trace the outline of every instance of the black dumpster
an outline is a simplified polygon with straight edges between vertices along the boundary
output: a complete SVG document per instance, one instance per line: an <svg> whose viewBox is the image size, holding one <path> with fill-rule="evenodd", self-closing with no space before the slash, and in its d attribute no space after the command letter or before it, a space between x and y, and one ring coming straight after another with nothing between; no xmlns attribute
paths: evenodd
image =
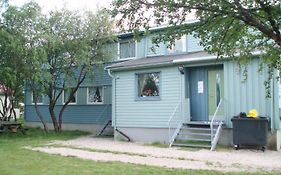
<svg viewBox="0 0 281 175"><path fill-rule="evenodd" d="M252 118L244 117L234 116L231 120L233 124L233 142L236 149L238 149L241 145L250 146L259 146L264 151L267 143L268 127L269 120L265 117Z"/></svg>

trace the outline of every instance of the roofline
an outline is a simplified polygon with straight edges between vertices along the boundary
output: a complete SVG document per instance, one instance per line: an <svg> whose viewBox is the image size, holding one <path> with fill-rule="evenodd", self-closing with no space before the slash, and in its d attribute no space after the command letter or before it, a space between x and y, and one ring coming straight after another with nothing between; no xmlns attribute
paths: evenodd
<svg viewBox="0 0 281 175"><path fill-rule="evenodd" d="M185 58L176 60L166 61L166 62L150 64L138 65L123 67L110 68L110 66L106 66L105 69L106 70L113 70L111 71L118 70L126 70L136 68L145 68L161 66L172 64L177 64L191 62L198 62L203 61L216 60L217 58L217 56L213 56L213 55L211 56L199 57L189 58Z"/></svg>
<svg viewBox="0 0 281 175"><path fill-rule="evenodd" d="M149 28L149 31L151 31L163 29L168 27L172 27L174 25L167 24L165 25L156 26ZM117 33L116 36L119 37L133 35L133 32L120 32L122 33ZM191 19L193 20L188 20L182 23L183 24L190 24L195 23L200 21L197 19ZM146 31L144 30L146 29L141 29L142 32Z"/></svg>

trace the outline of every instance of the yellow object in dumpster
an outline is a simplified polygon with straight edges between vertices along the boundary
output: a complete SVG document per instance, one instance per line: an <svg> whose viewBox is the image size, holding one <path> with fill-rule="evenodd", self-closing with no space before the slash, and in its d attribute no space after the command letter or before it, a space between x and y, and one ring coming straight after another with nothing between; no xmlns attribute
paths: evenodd
<svg viewBox="0 0 281 175"><path fill-rule="evenodd" d="M258 113L256 109L253 109L249 110L249 111L247 115L247 117L257 118L258 117Z"/></svg>

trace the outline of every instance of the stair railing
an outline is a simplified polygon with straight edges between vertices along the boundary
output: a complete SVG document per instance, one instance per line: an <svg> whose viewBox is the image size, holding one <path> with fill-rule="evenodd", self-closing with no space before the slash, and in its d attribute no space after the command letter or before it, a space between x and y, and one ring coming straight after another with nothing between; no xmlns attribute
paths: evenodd
<svg viewBox="0 0 281 175"><path fill-rule="evenodd" d="M103 110L100 114L96 119L96 123L100 124L98 123L101 122L101 119L104 119L103 117L105 117L103 115L111 105L112 104L106 104ZM105 118L106 119L108 120L102 120L106 122L109 120L111 120L111 118L109 118L109 119ZM104 124L103 122L102 124Z"/></svg>
<svg viewBox="0 0 281 175"><path fill-rule="evenodd" d="M176 119L175 116L176 113L179 109L181 105L181 101L179 101L179 102L174 109L168 121L169 137L169 147L171 147L179 131L182 126L182 122L179 122L179 123L172 136L171 130L172 124L175 120Z"/></svg>
<svg viewBox="0 0 281 175"><path fill-rule="evenodd" d="M217 140L215 140L214 131L213 131L215 119L220 108L222 103L222 99L220 99L219 103L215 111L210 123L211 135L211 150L215 148L217 141L218 141L218 138L216 138ZM221 129L222 122L220 122L220 124L218 128L217 129L216 135L219 134L220 130L218 129Z"/></svg>

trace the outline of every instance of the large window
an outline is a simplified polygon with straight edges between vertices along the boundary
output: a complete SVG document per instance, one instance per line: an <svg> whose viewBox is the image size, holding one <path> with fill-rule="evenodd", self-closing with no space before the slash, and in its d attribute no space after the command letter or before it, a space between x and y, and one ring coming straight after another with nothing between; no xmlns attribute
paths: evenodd
<svg viewBox="0 0 281 175"><path fill-rule="evenodd" d="M103 87L101 86L99 87L88 87L87 92L87 103L90 104L103 104Z"/></svg>
<svg viewBox="0 0 281 175"><path fill-rule="evenodd" d="M76 89L72 88L66 88L68 89L64 90L63 95L63 103L65 103L69 100L70 96L70 94ZM68 104L76 104L77 102L77 91L70 100L70 103Z"/></svg>
<svg viewBox="0 0 281 175"><path fill-rule="evenodd" d="M131 58L135 57L135 52L136 48L135 41L131 40L127 41L123 41L119 43L119 51L120 59Z"/></svg>
<svg viewBox="0 0 281 175"><path fill-rule="evenodd" d="M186 50L186 37L185 35L180 38L181 39L175 40L175 44L171 46L173 47L169 48L168 49L168 53L178 53L185 52Z"/></svg>
<svg viewBox="0 0 281 175"><path fill-rule="evenodd" d="M159 85L160 81L160 74L159 72L156 72L152 73L145 73L137 74L137 87L138 95L137 93L138 98L159 98L160 96L160 89Z"/></svg>
<svg viewBox="0 0 281 175"><path fill-rule="evenodd" d="M37 100L37 104L43 104L43 95L38 95ZM31 96L33 97L31 98L32 104L35 104L35 100L36 100L34 95L33 92Z"/></svg>

